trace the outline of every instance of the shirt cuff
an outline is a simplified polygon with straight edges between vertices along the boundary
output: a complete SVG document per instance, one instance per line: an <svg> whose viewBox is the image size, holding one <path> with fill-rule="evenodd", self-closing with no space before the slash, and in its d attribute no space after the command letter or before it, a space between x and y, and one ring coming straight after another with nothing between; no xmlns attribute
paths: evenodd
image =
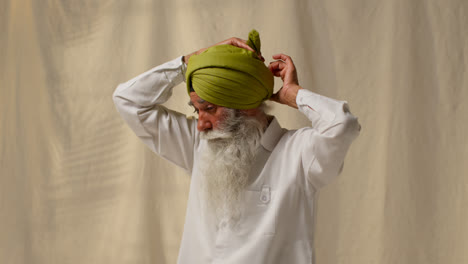
<svg viewBox="0 0 468 264"><path fill-rule="evenodd" d="M296 103L298 106L299 111L306 115L311 121L318 119L328 122L332 122L335 120L336 116L335 112L338 104L340 105L343 103L336 100L326 97L305 89L299 89L296 99Z"/></svg>
<svg viewBox="0 0 468 264"><path fill-rule="evenodd" d="M168 81L172 83L173 85L177 85L184 81L185 81L185 73L183 60L183 56L181 56L160 66L161 67L167 69L165 72L166 77Z"/></svg>

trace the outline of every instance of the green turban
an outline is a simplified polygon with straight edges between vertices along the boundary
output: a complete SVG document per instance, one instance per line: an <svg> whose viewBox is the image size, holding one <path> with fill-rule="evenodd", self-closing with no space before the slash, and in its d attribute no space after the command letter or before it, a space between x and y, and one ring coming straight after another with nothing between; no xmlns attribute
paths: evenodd
<svg viewBox="0 0 468 264"><path fill-rule="evenodd" d="M272 96L274 83L272 74L262 61L258 57L256 53L248 50L230 45L218 45L210 48L198 55L193 55L190 57L186 74L186 80L188 93L193 89L201 99L220 106L237 109L250 109L258 107L263 101L268 99ZM261 45L259 35L256 30L252 30L249 35L248 45L259 54Z"/></svg>

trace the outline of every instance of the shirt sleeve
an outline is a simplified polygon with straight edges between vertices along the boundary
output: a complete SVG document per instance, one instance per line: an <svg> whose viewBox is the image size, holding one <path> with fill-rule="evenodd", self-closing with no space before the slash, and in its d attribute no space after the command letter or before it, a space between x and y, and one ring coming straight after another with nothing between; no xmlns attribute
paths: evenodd
<svg viewBox="0 0 468 264"><path fill-rule="evenodd" d="M198 135L196 128L196 120L192 118L187 118L185 115L169 109L161 105L169 99L172 94L173 87L184 81L185 64L182 61L182 57L173 60L151 69L124 83L119 84L113 95L113 99L118 112L138 137L154 152L189 172L191 171L193 163L193 152L195 140Z"/></svg>
<svg viewBox="0 0 468 264"><path fill-rule="evenodd" d="M361 127L356 117L351 114L347 102L332 99L312 92L302 88L298 93L296 100L299 110L308 117L312 124L312 128L307 128L297 131L303 134L304 142L301 155L305 174L308 180L314 187L318 188L322 187L338 176L343 167L345 156L352 142L359 134Z"/></svg>

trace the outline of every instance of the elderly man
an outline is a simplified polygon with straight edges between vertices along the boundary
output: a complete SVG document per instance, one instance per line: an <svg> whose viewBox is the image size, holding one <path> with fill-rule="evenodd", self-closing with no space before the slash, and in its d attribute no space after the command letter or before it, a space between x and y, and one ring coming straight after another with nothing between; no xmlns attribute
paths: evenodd
<svg viewBox="0 0 468 264"><path fill-rule="evenodd" d="M118 86L113 96L115 104L120 114L140 139L154 152L186 170L192 176L185 225L177 263L207 263L314 263L313 246L315 203L318 190L338 175L341 171L346 153L351 143L359 135L360 126L356 119L349 111L347 103L318 95L299 86L295 67L290 57L283 54L273 55L274 60L266 67L260 52L260 39L258 33L253 29L247 41L237 38L231 38L213 46L179 58L156 67ZM268 99L297 109L311 121L311 126L295 130L282 129L277 120L264 112L264 101ZM198 115L198 119L189 117L161 106L171 96L173 87L186 80L190 103ZM283 86L277 93L273 94L273 75L283 80Z"/></svg>

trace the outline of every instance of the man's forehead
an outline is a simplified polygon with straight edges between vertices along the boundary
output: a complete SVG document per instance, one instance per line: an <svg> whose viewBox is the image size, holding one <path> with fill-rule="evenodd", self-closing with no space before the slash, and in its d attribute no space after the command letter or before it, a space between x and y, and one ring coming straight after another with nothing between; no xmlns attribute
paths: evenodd
<svg viewBox="0 0 468 264"><path fill-rule="evenodd" d="M201 98L194 92L190 92L190 100L189 105L193 105L195 101L196 102L198 102L196 103L203 104L207 102Z"/></svg>

